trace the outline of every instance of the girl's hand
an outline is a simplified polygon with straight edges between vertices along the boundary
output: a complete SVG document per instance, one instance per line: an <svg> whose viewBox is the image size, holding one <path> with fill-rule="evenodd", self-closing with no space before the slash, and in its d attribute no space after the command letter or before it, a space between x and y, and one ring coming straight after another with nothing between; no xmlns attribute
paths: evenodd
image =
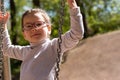
<svg viewBox="0 0 120 80"><path fill-rule="evenodd" d="M9 18L9 13L5 13L4 16L1 11L0 14L0 28L2 23L5 30L6 28L7 30L7 22Z"/></svg>
<svg viewBox="0 0 120 80"><path fill-rule="evenodd" d="M4 16L1 11L0 13L0 23L8 24L7 23L7 22L9 18L9 13L5 13Z"/></svg>
<svg viewBox="0 0 120 80"><path fill-rule="evenodd" d="M77 4L75 0L67 0L68 4L70 8L74 8L77 7Z"/></svg>

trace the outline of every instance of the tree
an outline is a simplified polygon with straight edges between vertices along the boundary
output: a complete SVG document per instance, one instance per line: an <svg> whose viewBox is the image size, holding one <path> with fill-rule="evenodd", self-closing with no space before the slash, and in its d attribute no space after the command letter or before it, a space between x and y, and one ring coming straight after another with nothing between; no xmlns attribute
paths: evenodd
<svg viewBox="0 0 120 80"><path fill-rule="evenodd" d="M41 3L40 5L40 0L32 0L33 6L34 7L40 7Z"/></svg>
<svg viewBox="0 0 120 80"><path fill-rule="evenodd" d="M16 8L14 0L10 0L10 12L11 10L10 15L12 16L11 19L11 26L16 26ZM13 44L16 44L17 42L17 34L11 34L12 36L12 40ZM17 33L14 31L16 31L14 27L11 27L11 31L15 33Z"/></svg>

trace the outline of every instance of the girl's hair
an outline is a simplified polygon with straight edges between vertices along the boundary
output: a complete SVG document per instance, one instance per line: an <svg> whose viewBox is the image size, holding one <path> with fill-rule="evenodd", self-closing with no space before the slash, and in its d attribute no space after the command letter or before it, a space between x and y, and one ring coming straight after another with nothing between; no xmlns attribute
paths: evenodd
<svg viewBox="0 0 120 80"><path fill-rule="evenodd" d="M23 12L22 19L22 30L23 28L23 24L24 22L23 21L25 16L29 14L31 14L40 13L43 17L46 23L50 25L51 25L51 20L49 16L45 10L38 8L34 8L36 9L27 10L24 14Z"/></svg>

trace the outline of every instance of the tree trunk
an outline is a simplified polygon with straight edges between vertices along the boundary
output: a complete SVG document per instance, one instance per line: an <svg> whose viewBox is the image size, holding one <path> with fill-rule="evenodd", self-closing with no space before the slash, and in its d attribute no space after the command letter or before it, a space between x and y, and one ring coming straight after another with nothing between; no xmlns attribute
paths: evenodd
<svg viewBox="0 0 120 80"><path fill-rule="evenodd" d="M17 44L17 34L15 30L16 24L16 9L14 0L10 0L10 12L11 10L10 15L12 16L11 19L11 28L12 36L11 34L12 38L12 42L13 44ZM16 34L13 34L14 33Z"/></svg>
<svg viewBox="0 0 120 80"><path fill-rule="evenodd" d="M33 4L33 7L37 7L37 8L41 6L40 4L40 0L32 0Z"/></svg>

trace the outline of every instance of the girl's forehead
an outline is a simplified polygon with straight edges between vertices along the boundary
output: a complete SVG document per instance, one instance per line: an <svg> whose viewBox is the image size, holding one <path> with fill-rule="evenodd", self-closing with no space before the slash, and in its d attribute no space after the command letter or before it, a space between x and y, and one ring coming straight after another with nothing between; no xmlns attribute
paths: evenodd
<svg viewBox="0 0 120 80"><path fill-rule="evenodd" d="M24 18L43 18L42 14L40 13L29 13L31 14L27 14Z"/></svg>
<svg viewBox="0 0 120 80"><path fill-rule="evenodd" d="M39 21L37 20L42 21L44 21L44 17L39 13L30 13L32 14L28 14L24 17L23 21L25 22L34 21Z"/></svg>

